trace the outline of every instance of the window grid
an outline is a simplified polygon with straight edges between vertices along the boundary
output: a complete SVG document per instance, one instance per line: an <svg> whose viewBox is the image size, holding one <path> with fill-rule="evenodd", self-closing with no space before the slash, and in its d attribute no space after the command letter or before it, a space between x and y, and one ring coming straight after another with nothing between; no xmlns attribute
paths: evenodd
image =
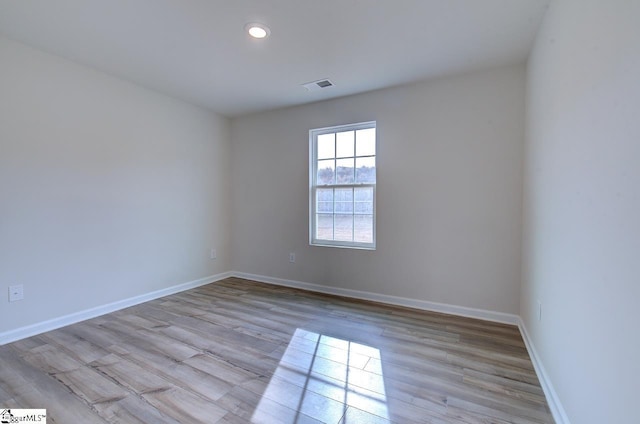
<svg viewBox="0 0 640 424"><path fill-rule="evenodd" d="M314 130L310 130L310 243L316 245L375 249L375 215L376 125L374 121L360 124Z"/></svg>

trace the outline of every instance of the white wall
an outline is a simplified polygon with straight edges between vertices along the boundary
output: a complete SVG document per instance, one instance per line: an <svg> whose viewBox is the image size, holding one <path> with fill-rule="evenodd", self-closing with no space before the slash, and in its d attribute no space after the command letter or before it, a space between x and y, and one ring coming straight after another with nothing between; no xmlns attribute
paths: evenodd
<svg viewBox="0 0 640 424"><path fill-rule="evenodd" d="M640 392L640 306L640 1L561 0L552 3L537 39L528 67L527 131L524 212L524 256L521 314L559 398L571 422L581 424L638 422L637 396ZM537 319L537 300L543 302L542 320Z"/></svg>
<svg viewBox="0 0 640 424"><path fill-rule="evenodd" d="M229 122L215 114L0 37L0 333L38 322L230 270L229 213ZM24 283L25 301L12 303L7 302L7 286ZM215 262L208 259L211 246L218 248L219 259Z"/></svg>
<svg viewBox="0 0 640 424"><path fill-rule="evenodd" d="M231 124L233 201L232 206L232 246L233 270L317 284L510 313L518 313L521 251L521 160L524 129L525 67L515 66L406 86L234 119ZM370 120L377 120L378 130L377 251L368 251L308 246L308 129ZM297 252L296 264L288 263L288 252Z"/></svg>

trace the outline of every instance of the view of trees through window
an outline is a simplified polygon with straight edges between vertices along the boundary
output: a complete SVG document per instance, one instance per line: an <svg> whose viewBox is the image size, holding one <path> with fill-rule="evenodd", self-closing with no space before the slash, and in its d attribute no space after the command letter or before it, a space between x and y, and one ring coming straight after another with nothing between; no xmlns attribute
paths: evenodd
<svg viewBox="0 0 640 424"><path fill-rule="evenodd" d="M315 181L315 226L314 230L315 239L340 242L374 244L374 192L376 180L376 135L375 123L368 127L320 134L314 138L315 148L314 171L316 176Z"/></svg>

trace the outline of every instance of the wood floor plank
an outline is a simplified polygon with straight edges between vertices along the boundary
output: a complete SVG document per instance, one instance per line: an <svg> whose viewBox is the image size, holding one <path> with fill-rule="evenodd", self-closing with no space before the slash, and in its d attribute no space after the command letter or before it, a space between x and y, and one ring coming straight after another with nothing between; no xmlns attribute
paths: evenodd
<svg viewBox="0 0 640 424"><path fill-rule="evenodd" d="M180 424L181 422L165 414L140 397L132 395L130 395L116 402L97 404L95 407L99 414L105 418L108 422L116 424L155 424L159 423L168 424Z"/></svg>
<svg viewBox="0 0 640 424"><path fill-rule="evenodd" d="M135 363L124 357L114 355L107 358L107 361L93 362L89 365L94 366L97 371L106 376L120 385L138 394L142 394L155 391L169 390L172 386L171 381L162 378L147 367L142 367Z"/></svg>
<svg viewBox="0 0 640 424"><path fill-rule="evenodd" d="M181 423L214 423L226 415L227 411L214 403L205 398L196 395L186 390L177 387L169 390L148 393L143 395L144 399L157 408L162 413L169 416L177 421Z"/></svg>
<svg viewBox="0 0 640 424"><path fill-rule="evenodd" d="M90 423L103 424L108 422L97 414L90 404L68 390L54 378L41 370L35 368L21 359L5 345L0 348L0 385L5 393L9 394L10 398L0 398L0 406L11 408L42 408L47 409L48 421L62 423Z"/></svg>
<svg viewBox="0 0 640 424"><path fill-rule="evenodd" d="M226 421L236 423L261 423L270 424L274 423L293 424L318 424L322 422L296 410L292 409L252 391L239 386L233 390L222 398L217 403L229 411L221 421Z"/></svg>
<svg viewBox="0 0 640 424"><path fill-rule="evenodd" d="M514 326L311 292L235 278L228 279L155 300L0 347L0 406L19 408L47 408L49 422L118 423L270 423L394 424L415 423L446 424L554 423L519 330Z"/></svg>

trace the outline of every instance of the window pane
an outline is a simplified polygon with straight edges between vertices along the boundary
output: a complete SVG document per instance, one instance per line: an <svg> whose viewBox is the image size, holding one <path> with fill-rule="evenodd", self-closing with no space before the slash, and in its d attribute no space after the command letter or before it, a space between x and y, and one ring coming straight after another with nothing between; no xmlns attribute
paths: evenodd
<svg viewBox="0 0 640 424"><path fill-rule="evenodd" d="M355 200L356 201L373 201L373 188L371 187L357 187L359 188L355 188L355 194L354 192Z"/></svg>
<svg viewBox="0 0 640 424"><path fill-rule="evenodd" d="M326 240L333 240L333 214L316 214L316 238Z"/></svg>
<svg viewBox="0 0 640 424"><path fill-rule="evenodd" d="M317 185L329 185L335 183L335 160L321 160L317 162Z"/></svg>
<svg viewBox="0 0 640 424"><path fill-rule="evenodd" d="M336 184L352 184L354 181L354 161L353 157L348 159L340 159L336 160Z"/></svg>
<svg viewBox="0 0 640 424"><path fill-rule="evenodd" d="M318 202L317 207L317 212L320 213L333 213L333 206L334 206L333 202ZM362 212L366 212L368 211L364 211Z"/></svg>
<svg viewBox="0 0 640 424"><path fill-rule="evenodd" d="M375 128L365 129L356 131L356 156L372 156L376 154L375 149Z"/></svg>
<svg viewBox="0 0 640 424"><path fill-rule="evenodd" d="M364 158L356 158L356 182L363 183L376 183L376 172L375 157L366 157Z"/></svg>
<svg viewBox="0 0 640 424"><path fill-rule="evenodd" d="M335 205L335 213L349 213L349 214L353 213L353 209L354 205L353 202L336 202Z"/></svg>
<svg viewBox="0 0 640 424"><path fill-rule="evenodd" d="M318 189L316 192L316 209L317 213L333 213L333 189Z"/></svg>
<svg viewBox="0 0 640 424"><path fill-rule="evenodd" d="M341 215L335 214L335 230L334 239L337 241L353 241L353 215Z"/></svg>
<svg viewBox="0 0 640 424"><path fill-rule="evenodd" d="M347 189L335 189L335 213L340 214L353 213L353 191L352 187Z"/></svg>
<svg viewBox="0 0 640 424"><path fill-rule="evenodd" d="M327 134L318 135L317 140L317 159L327 159L335 157L335 133Z"/></svg>
<svg viewBox="0 0 640 424"><path fill-rule="evenodd" d="M373 212L373 204L372 200L371 202L366 201L364 202L355 202L355 213L358 214L372 214Z"/></svg>
<svg viewBox="0 0 640 424"><path fill-rule="evenodd" d="M348 201L352 202L353 200L353 189L351 188L338 188L340 189L335 189L335 200L345 202L343 201Z"/></svg>
<svg viewBox="0 0 640 424"><path fill-rule="evenodd" d="M354 241L358 242L371 243L373 242L373 215L356 215L354 218L355 223Z"/></svg>
<svg viewBox="0 0 640 424"><path fill-rule="evenodd" d="M330 189L318 189L316 192L318 202L319 201L327 201L332 202L333 200L333 189L328 188Z"/></svg>
<svg viewBox="0 0 640 424"><path fill-rule="evenodd" d="M373 188L369 187L365 187L363 188L355 188L355 194L354 192L355 202L355 209L354 213L357 214L373 215Z"/></svg>
<svg viewBox="0 0 640 424"><path fill-rule="evenodd" d="M336 157L350 157L354 156L354 131L347 131L345 132L341 132L336 134L337 138L337 153Z"/></svg>

